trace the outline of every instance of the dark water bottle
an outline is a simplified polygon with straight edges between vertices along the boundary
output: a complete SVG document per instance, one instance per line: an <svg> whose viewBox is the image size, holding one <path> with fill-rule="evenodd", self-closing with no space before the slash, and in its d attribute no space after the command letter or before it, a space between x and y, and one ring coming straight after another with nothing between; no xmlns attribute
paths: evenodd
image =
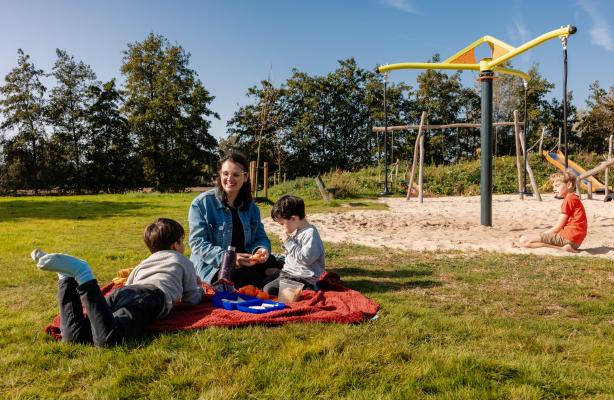
<svg viewBox="0 0 614 400"><path fill-rule="evenodd" d="M229 246L227 250L224 253L220 270L218 275L218 279L225 279L231 281L233 277L236 261L236 250L234 246Z"/></svg>

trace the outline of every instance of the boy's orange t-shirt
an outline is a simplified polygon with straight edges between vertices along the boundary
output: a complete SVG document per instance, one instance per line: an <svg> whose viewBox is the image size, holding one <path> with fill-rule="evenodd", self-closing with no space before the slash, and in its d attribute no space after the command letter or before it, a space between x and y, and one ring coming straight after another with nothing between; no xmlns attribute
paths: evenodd
<svg viewBox="0 0 614 400"><path fill-rule="evenodd" d="M587 219L585 210L583 204L575 193L568 193L561 206L561 212L568 216L567 222L558 234L564 238L574 243L581 244L585 238L587 233Z"/></svg>

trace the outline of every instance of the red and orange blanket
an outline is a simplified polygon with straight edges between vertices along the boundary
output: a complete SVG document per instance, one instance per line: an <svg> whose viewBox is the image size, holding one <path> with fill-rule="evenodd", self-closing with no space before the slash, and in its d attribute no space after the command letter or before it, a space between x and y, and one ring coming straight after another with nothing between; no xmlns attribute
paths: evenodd
<svg viewBox="0 0 614 400"><path fill-rule="evenodd" d="M206 293L202 303L197 305L177 305L166 318L156 321L148 326L148 330L154 332L199 329L215 326L237 327L248 325L278 325L294 322L310 323L317 322L348 323L356 323L370 319L375 316L379 309L379 304L359 293L342 285L338 274L326 272L318 284L320 291L303 290L300 300L289 304L282 310L261 314L252 314L234 310L232 311L213 307L210 300L214 292L210 286L205 287ZM51 335L61 340L59 315L44 329ZM101 289L105 297L124 284L116 279Z"/></svg>

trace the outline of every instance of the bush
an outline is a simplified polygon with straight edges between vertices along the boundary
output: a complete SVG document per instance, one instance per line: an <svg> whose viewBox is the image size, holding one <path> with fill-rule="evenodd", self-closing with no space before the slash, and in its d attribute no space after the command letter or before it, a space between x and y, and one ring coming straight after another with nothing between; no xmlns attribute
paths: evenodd
<svg viewBox="0 0 614 400"><path fill-rule="evenodd" d="M424 172L424 189L426 195L435 196L471 196L480 194L480 160L475 160L448 165L434 165L426 166ZM326 174L321 177L328 188L337 187L335 195L338 199L350 198L373 197L383 190L383 171L379 171L377 167L370 167L354 172L346 171ZM503 156L494 158L493 167L493 193L500 194L510 194L518 192L516 160L514 156ZM301 178L271 187L270 196L273 200L287 193L294 194L308 200L319 200L321 196L313 178ZM530 158L530 164L540 191L548 192L553 190L548 177L557 170L540 155L532 154ZM591 154L569 157L588 170L602 161L602 156ZM398 179L389 181L389 189L400 195L404 195L406 189L402 187L401 183L409 173L402 168L398 172ZM527 187L530 187L528 173L527 175ZM415 178L417 183L417 170Z"/></svg>

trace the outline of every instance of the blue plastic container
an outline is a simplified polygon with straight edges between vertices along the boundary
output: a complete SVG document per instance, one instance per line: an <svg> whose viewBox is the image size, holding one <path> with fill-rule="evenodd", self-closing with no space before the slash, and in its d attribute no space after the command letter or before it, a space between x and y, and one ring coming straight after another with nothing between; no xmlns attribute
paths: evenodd
<svg viewBox="0 0 614 400"><path fill-rule="evenodd" d="M257 299L243 302L237 304L237 310L249 313L260 314L283 309L285 308L285 304L273 301Z"/></svg>
<svg viewBox="0 0 614 400"><path fill-rule="evenodd" d="M257 300L260 301L257 297L246 295L241 294L234 292L217 292L212 299L213 306L219 308L223 308L227 310L236 310L239 303ZM237 300L243 300L240 302Z"/></svg>

